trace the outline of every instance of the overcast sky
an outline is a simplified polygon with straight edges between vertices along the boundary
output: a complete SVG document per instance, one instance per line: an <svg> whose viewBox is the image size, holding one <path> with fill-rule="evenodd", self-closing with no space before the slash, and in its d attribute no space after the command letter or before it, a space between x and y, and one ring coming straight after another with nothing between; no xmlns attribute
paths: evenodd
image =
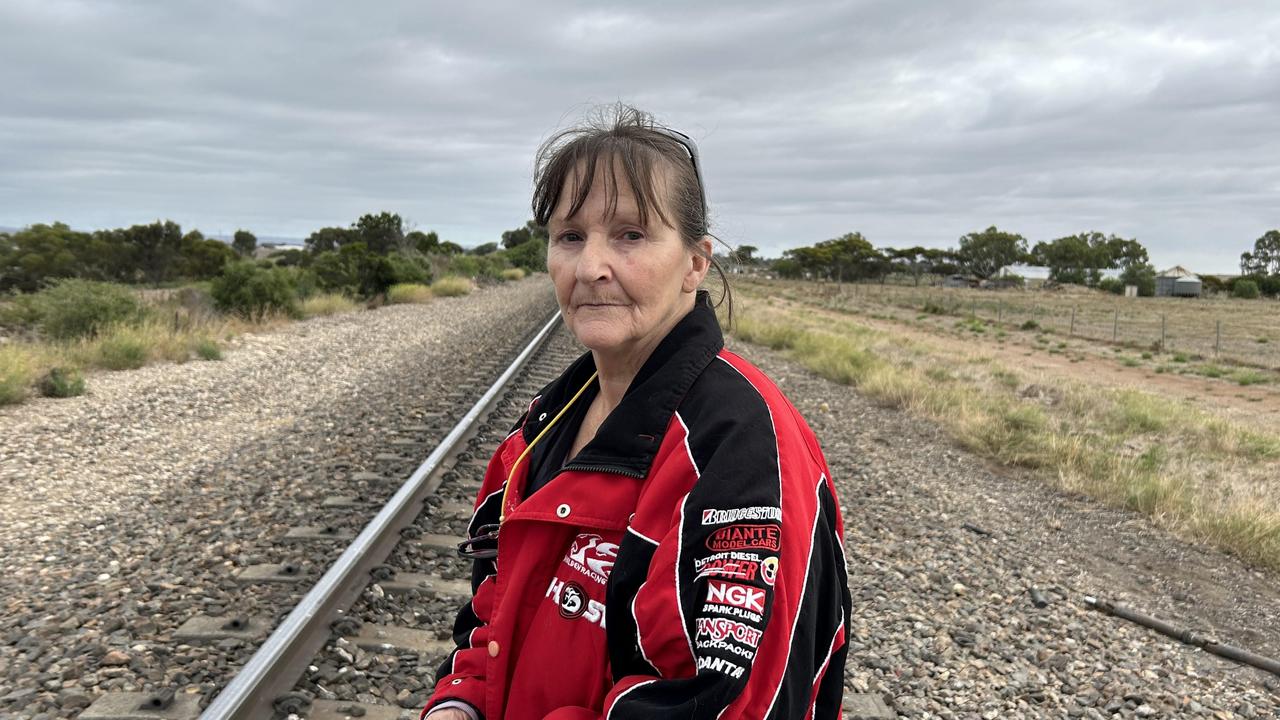
<svg viewBox="0 0 1280 720"><path fill-rule="evenodd" d="M629 101L695 138L701 147L716 234L731 245L752 244L769 254L859 230L878 246L953 246L960 235L994 224L1040 241L1090 229L1140 239L1159 268L1178 263L1200 272L1232 272L1257 237L1280 224L1280 7L1275 0L1244 2L1013 1L819 2L434 3L404 0L372 3L5 0L0 5L0 226L60 220L86 230L168 218L211 234L247 228L262 236L303 237L323 225L347 225L364 212L396 211L414 226L468 246L491 240L528 219L533 154L541 139L580 119L593 103Z"/></svg>

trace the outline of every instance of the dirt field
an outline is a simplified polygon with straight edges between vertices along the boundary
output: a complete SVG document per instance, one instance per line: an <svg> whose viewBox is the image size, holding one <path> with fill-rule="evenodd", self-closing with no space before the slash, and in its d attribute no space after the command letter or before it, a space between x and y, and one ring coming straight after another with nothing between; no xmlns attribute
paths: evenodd
<svg viewBox="0 0 1280 720"><path fill-rule="evenodd" d="M1081 288L1052 291L1024 290L984 290L866 284L797 283L779 282L770 284L796 288L801 287L827 304L869 313L886 313L909 318L924 311L926 304L945 311L944 316L974 317L1006 329L1018 328L1029 321L1060 339L1070 338L1106 346L1173 355L1181 353L1194 358L1280 371L1280 302L1273 300L1242 300L1223 298L1124 298Z"/></svg>

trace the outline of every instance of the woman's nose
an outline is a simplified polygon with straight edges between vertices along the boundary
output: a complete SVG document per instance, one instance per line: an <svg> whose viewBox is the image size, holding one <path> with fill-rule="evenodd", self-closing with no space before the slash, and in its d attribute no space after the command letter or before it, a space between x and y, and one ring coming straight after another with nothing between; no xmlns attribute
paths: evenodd
<svg viewBox="0 0 1280 720"><path fill-rule="evenodd" d="M581 282L594 282L611 279L611 257L608 243L605 238L590 234L584 243L578 258L577 269L577 279Z"/></svg>

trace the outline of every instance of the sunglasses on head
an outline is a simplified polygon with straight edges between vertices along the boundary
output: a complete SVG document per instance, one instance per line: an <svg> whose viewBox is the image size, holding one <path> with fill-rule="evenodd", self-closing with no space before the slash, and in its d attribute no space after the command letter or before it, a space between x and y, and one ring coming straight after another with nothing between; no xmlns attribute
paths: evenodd
<svg viewBox="0 0 1280 720"><path fill-rule="evenodd" d="M680 143L688 152L694 169L699 191L704 223L707 213L707 205L705 191L705 186L699 159L699 155L696 143L688 135L672 129L661 127L653 127L655 131Z"/></svg>

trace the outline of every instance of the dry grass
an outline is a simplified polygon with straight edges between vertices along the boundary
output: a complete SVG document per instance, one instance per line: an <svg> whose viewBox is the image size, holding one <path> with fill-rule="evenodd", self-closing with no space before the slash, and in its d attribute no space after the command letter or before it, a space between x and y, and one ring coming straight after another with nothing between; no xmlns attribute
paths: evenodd
<svg viewBox="0 0 1280 720"><path fill-rule="evenodd" d="M0 346L0 405L21 403L32 391L32 387L41 367L45 365L37 350L24 344L11 343Z"/></svg>
<svg viewBox="0 0 1280 720"><path fill-rule="evenodd" d="M1175 401L1134 390L1112 390L1059 381L1023 377L979 350L960 358L924 343L909 342L860 325L839 313L749 293L739 286L739 313L735 336L782 350L815 373L854 387L879 403L917 413L940 423L962 447L1002 463L1034 469L1047 481L1066 490L1084 493L1107 503L1143 512L1174 531L1211 543L1266 567L1280 568L1280 485L1273 480L1280 470L1280 435L1252 430Z"/></svg>
<svg viewBox="0 0 1280 720"><path fill-rule="evenodd" d="M1124 298L1099 291L1080 289L1057 291L986 290L870 284L845 284L743 279L734 286L764 290L777 295L866 315L881 315L899 321L919 315L973 317L1008 330L1041 330L1062 337L1071 336L1105 346L1115 344L1132 349L1182 353L1246 367L1280 370L1280 354L1270 349L1269 342L1280 337L1280 303L1270 299L1245 300L1222 297L1186 298ZM1164 343L1161 347L1163 317Z"/></svg>
<svg viewBox="0 0 1280 720"><path fill-rule="evenodd" d="M505 281L518 281L523 279L526 275L525 270L521 268L509 268L503 270L500 275L501 279Z"/></svg>
<svg viewBox="0 0 1280 720"><path fill-rule="evenodd" d="M430 301L434 296L432 288L424 284L408 283L401 283L390 287L387 294L388 302L393 304L412 303L425 303Z"/></svg>
<svg viewBox="0 0 1280 720"><path fill-rule="evenodd" d="M459 296L468 294L472 291L474 287L470 279L457 276L446 276L437 280L432 284L431 289L434 295L442 297L448 297Z"/></svg>
<svg viewBox="0 0 1280 720"><path fill-rule="evenodd" d="M362 309L361 305L350 298L340 293L319 293L301 301L299 310L303 318L307 318L330 315Z"/></svg>

